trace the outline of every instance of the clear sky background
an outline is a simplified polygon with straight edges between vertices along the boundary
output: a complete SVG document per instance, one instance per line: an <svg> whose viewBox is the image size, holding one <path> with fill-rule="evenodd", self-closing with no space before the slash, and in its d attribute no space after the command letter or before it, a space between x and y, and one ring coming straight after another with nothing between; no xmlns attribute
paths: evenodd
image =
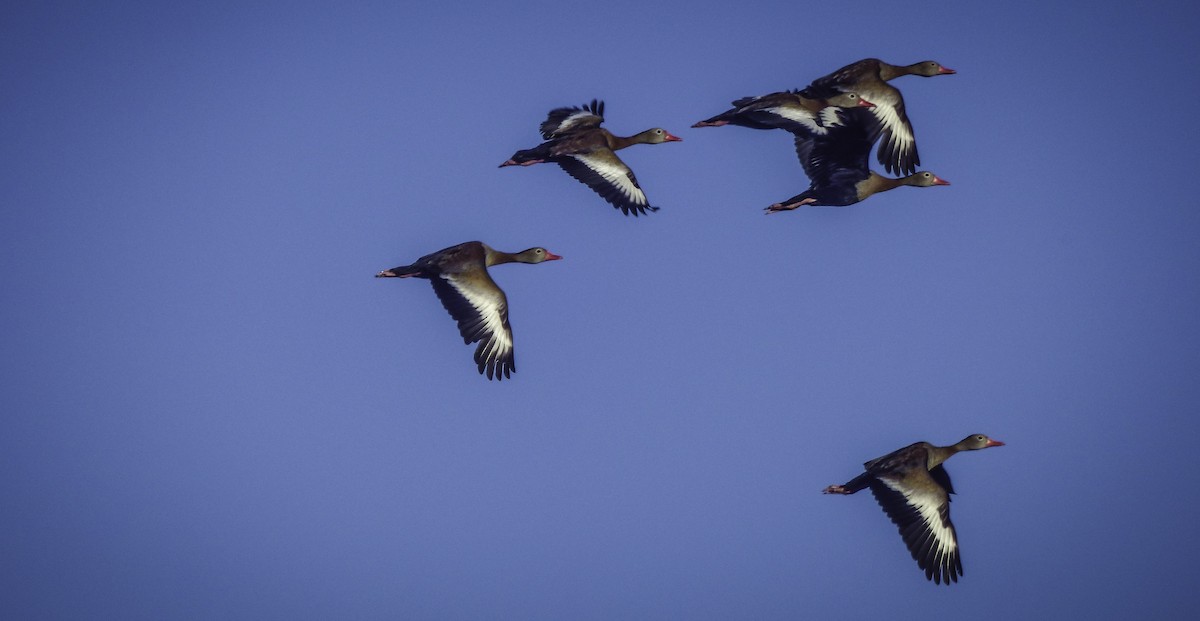
<svg viewBox="0 0 1200 621"><path fill-rule="evenodd" d="M1200 216L1195 189L1200 18L1194 3L875 3L716 2L504 3L274 3L240 2L8 2L0 14L0 614L9 619L893 619L1178 618L1195 609L1200 381ZM953 186L898 189L849 208L809 208L767 217L761 209L808 186L786 133L690 126L738 98L791 88L869 55L900 64L933 58L959 75L900 79L924 165ZM821 488L854 477L862 462L918 440L949 444L976 432L1008 443L950 461L965 577L950 589L927 582L871 495L824 497ZM427 282L373 279L373 273L476 238L510 251L541 244L566 260L492 270L509 297L519 371L510 382L486 382ZM595 98L607 101L607 127L623 136L660 125L684 140L622 152L660 213L627 219L553 165L497 169L515 150L534 146L547 110Z"/></svg>

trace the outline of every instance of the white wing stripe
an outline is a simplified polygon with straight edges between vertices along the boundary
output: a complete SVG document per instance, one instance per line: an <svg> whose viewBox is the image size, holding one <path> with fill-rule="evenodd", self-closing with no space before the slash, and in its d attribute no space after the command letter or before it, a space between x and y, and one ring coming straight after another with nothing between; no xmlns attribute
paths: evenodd
<svg viewBox="0 0 1200 621"><path fill-rule="evenodd" d="M929 534L934 539L933 546L939 559L950 556L957 546L953 532L947 523L943 522L940 511L943 499L935 495L922 494L902 486L897 481L881 478L880 480L891 489L903 495L907 504L916 509L921 516ZM940 566L944 564L940 560L936 565Z"/></svg>
<svg viewBox="0 0 1200 621"><path fill-rule="evenodd" d="M605 158L594 157L587 154L576 154L572 157L583 164L596 173L628 199L632 203L647 206L648 202L643 191L634 183L629 174L629 169L623 165L611 162Z"/></svg>
<svg viewBox="0 0 1200 621"><path fill-rule="evenodd" d="M818 134L823 134L828 133L815 120L815 116L810 112L804 109L799 109L792 107L781 106L763 109L784 119L799 123L807 128L811 131Z"/></svg>
<svg viewBox="0 0 1200 621"><path fill-rule="evenodd" d="M821 119L821 124L825 127L837 127L842 125L842 117L837 107L833 106L827 106L820 111ZM828 133L823 131L822 133Z"/></svg>
<svg viewBox="0 0 1200 621"><path fill-rule="evenodd" d="M915 139L909 127L900 117L896 108L889 104L878 104L871 110L887 131L891 133L892 138L901 152L911 152Z"/></svg>
<svg viewBox="0 0 1200 621"><path fill-rule="evenodd" d="M558 136L569 132L578 125L588 120L598 118L588 110L579 110L565 117L552 132L551 136Z"/></svg>
<svg viewBox="0 0 1200 621"><path fill-rule="evenodd" d="M448 273L441 276L473 306L484 329L495 343L494 348L498 354L503 355L512 350L512 339L511 332L505 327L501 309L506 308L506 300L502 291L498 289L490 290L471 286L466 282L455 279Z"/></svg>

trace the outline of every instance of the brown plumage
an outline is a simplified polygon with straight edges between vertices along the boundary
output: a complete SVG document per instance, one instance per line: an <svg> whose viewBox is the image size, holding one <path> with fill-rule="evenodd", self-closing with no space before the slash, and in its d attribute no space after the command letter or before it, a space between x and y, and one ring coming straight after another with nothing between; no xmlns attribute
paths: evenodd
<svg viewBox="0 0 1200 621"><path fill-rule="evenodd" d="M603 121L604 102L593 100L589 105L581 107L565 107L552 110L540 127L545 142L534 148L518 151L499 167L519 165L524 166L550 161L556 163L574 178L585 184L626 215L637 215L659 210L650 204L632 171L614 152L635 144L657 144L682 140L661 128L649 129L629 137L620 137L599 126Z"/></svg>
<svg viewBox="0 0 1200 621"><path fill-rule="evenodd" d="M460 244L422 257L410 265L401 266L379 272L375 277L422 278L430 280L437 296L458 325L462 337L467 344L479 342L474 358L480 373L491 379L501 380L516 371L511 327L509 323L506 295L491 278L487 270L490 266L513 262L534 264L563 258L540 247L531 248L518 253L509 253L495 250L478 240Z"/></svg>
<svg viewBox="0 0 1200 621"><path fill-rule="evenodd" d="M865 472L845 484L828 486L823 492L827 494L852 494L869 486L879 504L896 525L910 552L929 580L948 585L963 574L955 528L949 518L950 494L954 493L950 479L943 466L943 462L958 452L1000 446L1005 444L976 433L951 446L935 446L927 442L919 442L865 463Z"/></svg>

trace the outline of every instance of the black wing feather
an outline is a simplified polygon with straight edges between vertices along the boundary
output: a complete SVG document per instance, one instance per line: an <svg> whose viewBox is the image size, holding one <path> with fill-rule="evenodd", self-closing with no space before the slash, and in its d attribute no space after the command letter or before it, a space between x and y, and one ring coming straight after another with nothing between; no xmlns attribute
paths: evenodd
<svg viewBox="0 0 1200 621"><path fill-rule="evenodd" d="M474 359L481 374L485 374L489 380L494 378L498 380L511 377L511 372L515 371L515 356L512 350L502 355L498 337L489 330L487 323L471 302L466 298L451 284L442 278L435 276L430 281L437 296L459 327L460 333L466 344L480 342L474 354ZM509 327L506 307L501 307L500 311L505 329Z"/></svg>
<svg viewBox="0 0 1200 621"><path fill-rule="evenodd" d="M554 109L549 113L546 120L541 124L539 129L544 139L548 140L557 136L556 131L565 119L578 112L588 112L600 118L598 122L584 124L577 127L574 131L598 127L603 121L604 102L594 99L590 103L582 106L563 107Z"/></svg>
<svg viewBox="0 0 1200 621"><path fill-rule="evenodd" d="M962 565L957 545L951 553L939 561L937 553L937 541L932 532L926 525L920 511L909 504L903 494L894 490L878 479L873 479L870 484L873 495L890 519L896 524L903 539L913 558L925 572L927 579L939 584L949 584L957 581L962 574ZM943 523L955 537L953 525L949 521L949 505L943 505L940 512L940 517Z"/></svg>
<svg viewBox="0 0 1200 621"><path fill-rule="evenodd" d="M594 170L573 157L562 157L554 159L562 169L575 179L585 184L608 202L627 216L631 214L635 216L642 215L659 210L659 208L630 201L628 197L610 182ZM635 187L641 189L632 171L629 171L629 178Z"/></svg>

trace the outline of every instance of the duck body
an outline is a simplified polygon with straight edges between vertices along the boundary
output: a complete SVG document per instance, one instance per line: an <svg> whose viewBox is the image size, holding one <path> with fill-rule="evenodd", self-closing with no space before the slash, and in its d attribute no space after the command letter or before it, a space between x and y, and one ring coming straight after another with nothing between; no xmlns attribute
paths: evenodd
<svg viewBox="0 0 1200 621"><path fill-rule="evenodd" d="M829 135L821 137L795 136L796 151L805 172L810 179L810 186L805 192L765 208L768 214L795 209L802 206L848 206L862 201L875 194L903 186L924 187L951 184L931 172L919 171L901 178L886 178L869 169L869 158L871 147L870 128L860 119L851 119L844 125L830 131Z"/></svg>
<svg viewBox="0 0 1200 621"><path fill-rule="evenodd" d="M958 452L1000 446L1005 444L976 433L951 446L936 446L927 442L918 442L865 463L864 472L843 485L829 485L822 493L850 495L868 487L884 511L897 526L907 548L929 580L939 584L956 582L963 573L956 532L949 516L950 495L955 491L942 463Z"/></svg>
<svg viewBox="0 0 1200 621"><path fill-rule="evenodd" d="M887 82L903 75L915 75L927 77L957 73L933 61L925 61L903 66L892 65L870 57L853 63L815 80L799 94L811 98L829 98L839 93L854 92L876 105L869 111L855 110L848 113L858 122L869 127L869 137L872 144L881 138L877 158L887 172L900 175L912 174L920 163L911 123L907 117L903 98L899 90Z"/></svg>
<svg viewBox="0 0 1200 621"><path fill-rule="evenodd" d="M713 127L733 125L755 129L782 129L796 134L820 136L827 135L830 127L842 125L841 108L872 107L872 103L855 93L838 93L828 99L811 99L803 96L797 91L784 91L756 97L745 97L732 102L733 108L703 121L697 122L693 127Z"/></svg>
<svg viewBox="0 0 1200 621"><path fill-rule="evenodd" d="M546 141L536 147L519 151L499 166L526 166L546 162L554 162L574 178L585 184L625 215L637 215L657 211L657 207L651 206L633 172L615 153L633 144L657 144L682 140L661 128L653 128L628 137L617 136L602 127L604 103L594 99L590 104L582 107L565 107L552 110L540 127L541 134Z"/></svg>
<svg viewBox="0 0 1200 621"><path fill-rule="evenodd" d="M540 247L531 248L518 253L509 253L495 250L482 242L473 241L460 244L423 256L411 264L377 272L376 277L422 278L430 281L437 296L455 321L466 344L479 342L474 358L480 373L491 379L501 380L508 377L516 370L511 327L509 321L506 295L491 278L487 267L514 262L534 264L563 258Z"/></svg>
<svg viewBox="0 0 1200 621"><path fill-rule="evenodd" d="M833 171L818 184L815 180L806 191L779 203L775 203L765 209L768 214L791 210L804 206L848 206L858 203L875 194L902 186L925 187L936 185L950 185L950 183L928 171L919 171L911 175L899 178L886 178L870 170L865 177L853 169L838 169Z"/></svg>

